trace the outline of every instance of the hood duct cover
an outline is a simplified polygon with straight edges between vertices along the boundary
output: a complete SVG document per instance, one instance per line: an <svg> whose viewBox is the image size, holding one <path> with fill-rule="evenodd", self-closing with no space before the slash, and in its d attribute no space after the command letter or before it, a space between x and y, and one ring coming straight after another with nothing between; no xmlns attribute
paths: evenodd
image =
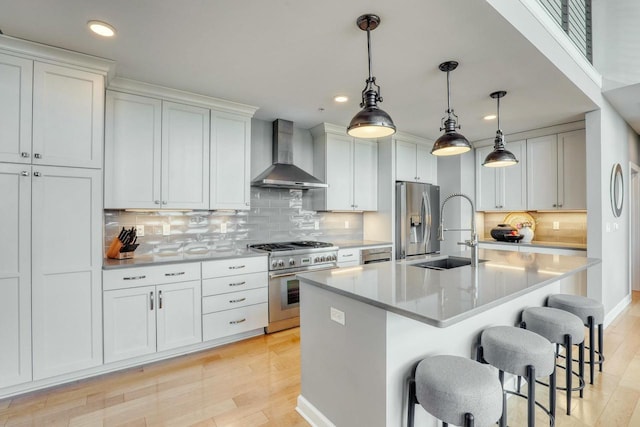
<svg viewBox="0 0 640 427"><path fill-rule="evenodd" d="M251 186L262 187L300 189L326 188L329 186L293 164L293 122L280 119L273 121L273 164L253 180Z"/></svg>

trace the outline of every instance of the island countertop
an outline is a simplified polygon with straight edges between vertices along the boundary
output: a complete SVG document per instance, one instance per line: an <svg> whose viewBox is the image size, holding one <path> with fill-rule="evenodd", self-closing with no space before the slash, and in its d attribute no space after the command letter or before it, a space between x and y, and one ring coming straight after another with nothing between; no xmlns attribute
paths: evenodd
<svg viewBox="0 0 640 427"><path fill-rule="evenodd" d="M434 270L415 266L416 263L445 257L434 256L401 261L370 264L361 266L310 273L299 274L298 278L305 284L316 286L436 327L446 327L576 273L600 262L596 259L581 257L480 249L479 256L482 261L476 269L466 266L445 270Z"/></svg>

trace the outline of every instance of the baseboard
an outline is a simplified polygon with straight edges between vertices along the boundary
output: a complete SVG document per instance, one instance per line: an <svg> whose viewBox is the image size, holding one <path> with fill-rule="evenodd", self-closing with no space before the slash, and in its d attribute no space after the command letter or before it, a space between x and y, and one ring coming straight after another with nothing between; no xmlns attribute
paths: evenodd
<svg viewBox="0 0 640 427"><path fill-rule="evenodd" d="M627 306L631 304L632 300L631 293L624 298L610 311L605 315L604 324L603 324L605 329L618 317Z"/></svg>
<svg viewBox="0 0 640 427"><path fill-rule="evenodd" d="M296 411L313 427L337 427L327 418L313 405L301 395L299 395L297 401Z"/></svg>

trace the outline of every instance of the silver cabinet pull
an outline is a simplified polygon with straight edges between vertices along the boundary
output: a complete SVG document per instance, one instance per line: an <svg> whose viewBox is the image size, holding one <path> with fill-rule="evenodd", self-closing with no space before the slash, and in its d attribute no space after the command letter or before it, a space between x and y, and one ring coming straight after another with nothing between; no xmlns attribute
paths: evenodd
<svg viewBox="0 0 640 427"><path fill-rule="evenodd" d="M228 268L233 270L238 269L246 268L245 267L245 265L240 265L236 266L229 266Z"/></svg>
<svg viewBox="0 0 640 427"><path fill-rule="evenodd" d="M246 297L244 297L242 298L233 300L229 300L229 303L237 303L242 302L246 300Z"/></svg>
<svg viewBox="0 0 640 427"><path fill-rule="evenodd" d="M160 205L161 204L160 200L154 200L154 204Z"/></svg>
<svg viewBox="0 0 640 427"><path fill-rule="evenodd" d="M159 305L159 309L162 309L163 307L163 302L162 293L161 289L158 293Z"/></svg>
<svg viewBox="0 0 640 427"><path fill-rule="evenodd" d="M154 309L154 294L152 290L150 293L150 310L153 311Z"/></svg>
<svg viewBox="0 0 640 427"><path fill-rule="evenodd" d="M563 207L563 204L558 204L558 207Z"/></svg>
<svg viewBox="0 0 640 427"><path fill-rule="evenodd" d="M43 158L41 157L43 156L39 153L34 153L34 158L39 159Z"/></svg>
<svg viewBox="0 0 640 427"><path fill-rule="evenodd" d="M557 207L557 204L553 204L553 207Z"/></svg>
<svg viewBox="0 0 640 427"><path fill-rule="evenodd" d="M230 288L231 287L240 286L246 284L246 281L242 281L244 282L229 283Z"/></svg>
<svg viewBox="0 0 640 427"><path fill-rule="evenodd" d="M142 276L137 276L123 277L123 280L140 280L146 278L146 275L140 275Z"/></svg>
<svg viewBox="0 0 640 427"><path fill-rule="evenodd" d="M23 158L27 158L29 157L29 153L27 152L21 152L21 157Z"/></svg>
<svg viewBox="0 0 640 427"><path fill-rule="evenodd" d="M168 202L166 201L162 201L163 206L164 205L167 205Z"/></svg>
<svg viewBox="0 0 640 427"><path fill-rule="evenodd" d="M350 254L344 254L341 256L342 258L351 257L353 256L353 253L348 253Z"/></svg>
<svg viewBox="0 0 640 427"><path fill-rule="evenodd" d="M183 275L186 273L184 272L175 272L173 273L165 273L165 276L169 277L174 276L178 276Z"/></svg>
<svg viewBox="0 0 640 427"><path fill-rule="evenodd" d="M33 175L35 177L40 177L41 175L41 173L39 172L34 172Z"/></svg>
<svg viewBox="0 0 640 427"><path fill-rule="evenodd" d="M26 177L30 175L31 174L27 171L22 171L21 173L21 177L22 176Z"/></svg>
<svg viewBox="0 0 640 427"><path fill-rule="evenodd" d="M244 318L242 319L228 322L230 323L228 324L238 324L242 323L246 321L246 318Z"/></svg>

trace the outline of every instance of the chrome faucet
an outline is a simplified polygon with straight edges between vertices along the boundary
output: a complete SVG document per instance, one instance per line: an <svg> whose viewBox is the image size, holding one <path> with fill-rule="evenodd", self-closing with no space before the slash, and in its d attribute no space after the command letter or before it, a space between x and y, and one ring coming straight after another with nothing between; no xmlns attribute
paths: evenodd
<svg viewBox="0 0 640 427"><path fill-rule="evenodd" d="M444 231L470 231L471 235L470 240L466 240L463 242L458 242L458 245L464 245L471 248L471 267L476 268L478 265L478 256L477 251L478 241L476 229L475 210L473 202L467 195L459 193L454 193L445 198L441 206L440 215L440 224L438 228L438 241L444 241ZM471 209L471 228L453 229L445 229L443 224L444 222L444 218L443 213L446 202L455 197L460 197L469 201Z"/></svg>

